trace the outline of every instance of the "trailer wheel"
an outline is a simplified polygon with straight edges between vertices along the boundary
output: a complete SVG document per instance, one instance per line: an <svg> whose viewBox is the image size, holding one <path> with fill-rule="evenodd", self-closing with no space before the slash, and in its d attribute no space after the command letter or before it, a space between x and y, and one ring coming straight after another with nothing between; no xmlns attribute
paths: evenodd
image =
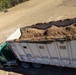
<svg viewBox="0 0 76 75"><path fill-rule="evenodd" d="M30 64L28 63L23 62L22 64L21 62L21 66L26 69L30 68Z"/></svg>
<svg viewBox="0 0 76 75"><path fill-rule="evenodd" d="M41 68L42 65L41 64L37 64L35 63L31 65L36 68Z"/></svg>
<svg viewBox="0 0 76 75"><path fill-rule="evenodd" d="M0 68L3 69L4 67L0 62Z"/></svg>

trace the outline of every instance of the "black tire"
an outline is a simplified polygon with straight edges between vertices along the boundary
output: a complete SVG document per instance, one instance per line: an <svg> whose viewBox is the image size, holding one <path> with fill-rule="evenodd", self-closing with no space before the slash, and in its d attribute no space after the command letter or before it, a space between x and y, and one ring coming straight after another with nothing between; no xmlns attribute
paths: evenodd
<svg viewBox="0 0 76 75"><path fill-rule="evenodd" d="M3 69L4 67L0 62L0 69Z"/></svg>
<svg viewBox="0 0 76 75"><path fill-rule="evenodd" d="M23 62L22 61L21 66L26 69L30 68L30 64L25 62Z"/></svg>
<svg viewBox="0 0 76 75"><path fill-rule="evenodd" d="M41 68L43 66L40 64L33 63L32 66L36 68Z"/></svg>

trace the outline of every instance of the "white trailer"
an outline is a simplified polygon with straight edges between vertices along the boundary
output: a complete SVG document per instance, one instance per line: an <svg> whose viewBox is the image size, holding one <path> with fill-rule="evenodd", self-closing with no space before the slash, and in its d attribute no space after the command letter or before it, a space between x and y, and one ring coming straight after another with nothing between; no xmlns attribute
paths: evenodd
<svg viewBox="0 0 76 75"><path fill-rule="evenodd" d="M20 29L17 29L14 33L7 38L7 41L9 45L12 49L14 53L21 62L27 62L41 64L45 64L52 65L61 66L66 67L64 66L68 67L72 67L76 68L76 40L72 40L68 41L62 39L58 40L50 41L26 41L28 40L22 41L17 41L19 42L15 41L11 41L11 40L18 39L21 35Z"/></svg>

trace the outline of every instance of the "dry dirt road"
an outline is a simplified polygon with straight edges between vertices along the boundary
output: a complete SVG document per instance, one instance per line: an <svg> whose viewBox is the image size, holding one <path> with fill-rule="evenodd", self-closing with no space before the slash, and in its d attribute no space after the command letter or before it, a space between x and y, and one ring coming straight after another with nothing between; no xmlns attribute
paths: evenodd
<svg viewBox="0 0 76 75"><path fill-rule="evenodd" d="M13 32L18 28L21 27L30 25L42 22L48 22L54 20L58 20L66 18L72 18L76 17L76 0L30 0L28 1L23 3L16 6L7 10L10 11L6 13L2 12L0 14L0 42L6 41L4 40Z"/></svg>

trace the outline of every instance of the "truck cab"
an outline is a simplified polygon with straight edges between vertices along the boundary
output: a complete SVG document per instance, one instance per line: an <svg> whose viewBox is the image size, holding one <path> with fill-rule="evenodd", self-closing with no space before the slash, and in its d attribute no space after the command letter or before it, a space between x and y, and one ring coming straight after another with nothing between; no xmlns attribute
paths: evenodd
<svg viewBox="0 0 76 75"><path fill-rule="evenodd" d="M7 42L5 42L1 44L0 47L0 63L4 65L4 64L8 64L7 63L16 59L15 56L12 51Z"/></svg>

